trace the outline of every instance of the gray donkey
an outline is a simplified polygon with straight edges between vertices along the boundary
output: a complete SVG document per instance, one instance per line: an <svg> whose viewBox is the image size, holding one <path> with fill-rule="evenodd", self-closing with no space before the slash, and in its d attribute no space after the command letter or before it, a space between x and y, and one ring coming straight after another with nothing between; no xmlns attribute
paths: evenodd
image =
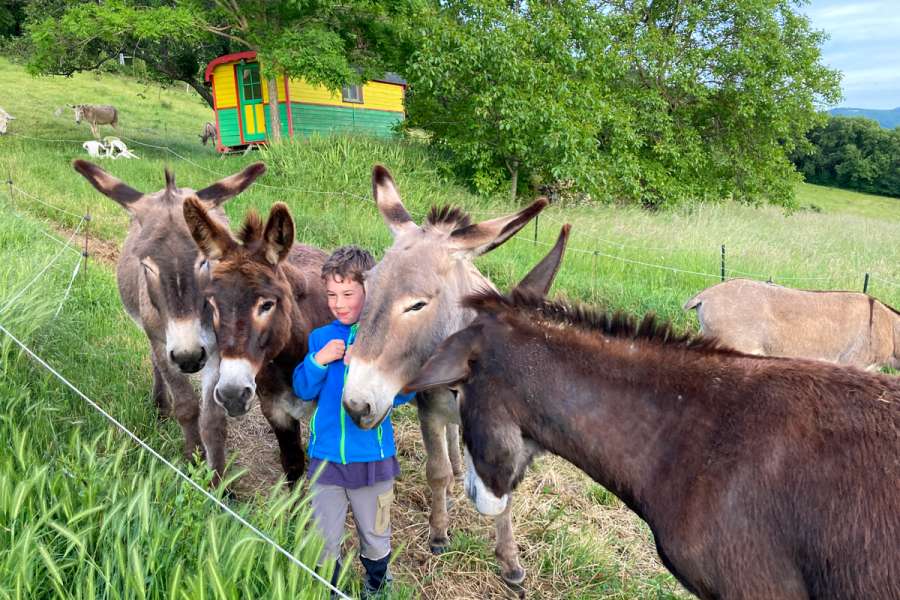
<svg viewBox="0 0 900 600"><path fill-rule="evenodd" d="M116 108L110 105L78 104L80 105L73 105L75 122L78 125L83 119L89 123L92 133L95 138L99 137L98 129L98 125L108 124L115 128L118 126L118 113Z"/></svg>
<svg viewBox="0 0 900 600"><path fill-rule="evenodd" d="M183 203L186 198L195 196L203 203L212 219L224 224L228 221L220 205L242 192L265 171L265 164L256 163L199 191L176 187L174 175L166 169L166 187L156 193L146 194L136 190L87 161L77 160L72 164L97 190L122 206L130 215L131 223L117 266L117 281L121 298L127 313L145 332L150 343L153 372L153 397L161 415L173 413L182 428L185 439L184 455L189 459L197 449L203 451L198 422L201 402L188 375L200 372L217 351L209 311L201 292L209 277L210 261L199 253L183 218ZM221 439L205 440L207 453L224 444L224 434ZM217 376L208 367L203 374L204 379Z"/></svg>

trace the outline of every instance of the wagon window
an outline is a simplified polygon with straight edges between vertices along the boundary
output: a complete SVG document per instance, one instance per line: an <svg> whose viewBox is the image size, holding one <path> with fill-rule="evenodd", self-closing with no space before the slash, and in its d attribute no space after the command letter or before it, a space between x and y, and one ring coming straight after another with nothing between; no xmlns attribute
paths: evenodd
<svg viewBox="0 0 900 600"><path fill-rule="evenodd" d="M342 87L342 98L344 102L357 103L363 103L362 86L358 85L348 85Z"/></svg>
<svg viewBox="0 0 900 600"><path fill-rule="evenodd" d="M261 80L260 79L259 70L255 68L245 68L242 72L242 76L243 96L245 101L257 100L261 100L262 98Z"/></svg>

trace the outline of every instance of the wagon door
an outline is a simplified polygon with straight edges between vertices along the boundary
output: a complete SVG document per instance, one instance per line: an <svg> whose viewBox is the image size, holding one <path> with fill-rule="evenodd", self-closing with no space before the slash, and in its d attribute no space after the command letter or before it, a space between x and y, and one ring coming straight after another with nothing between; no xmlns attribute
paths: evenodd
<svg viewBox="0 0 900 600"><path fill-rule="evenodd" d="M237 64L237 71L238 89L240 97L242 124L242 130L244 141L249 142L262 141L266 139L266 128L261 79L259 69L259 63L252 63Z"/></svg>

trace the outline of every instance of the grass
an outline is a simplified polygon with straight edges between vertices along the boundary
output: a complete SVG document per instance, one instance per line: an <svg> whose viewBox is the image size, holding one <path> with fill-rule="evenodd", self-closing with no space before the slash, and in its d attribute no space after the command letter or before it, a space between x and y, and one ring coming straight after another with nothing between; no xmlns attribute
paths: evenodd
<svg viewBox="0 0 900 600"><path fill-rule="evenodd" d="M110 263L126 233L128 216L70 169L90 131L73 123L70 111L54 116L59 106L93 100L113 103L120 109L121 135L141 160L104 162L103 167L140 190L155 191L163 186L163 167L174 168L180 186L199 188L260 159L270 167L265 177L225 207L234 225L252 208L264 213L275 200L287 201L294 215L300 241L326 248L354 241L380 254L391 240L370 199L369 178L373 162L392 169L409 210L420 219L432 204L457 203L481 219L515 210L506 198L474 197L447 176L441 160L421 141L386 141L340 137L300 140L246 156L220 157L195 137L212 113L196 96L179 87L160 89L115 76L78 75L70 79L30 79L19 66L0 57L0 88L6 92L3 107L17 118L0 142L0 175L11 176L18 190L0 196L0 307L38 271L58 246L43 234L66 237L89 211L92 260L57 319L52 319L78 256L65 256L0 320L164 455L178 461L181 433L173 422L157 422L152 405L145 339L121 311ZM207 504L202 498L109 428L107 423L0 338L0 446L13 451L0 455L0 598L30 597L313 597L322 590ZM690 206L660 214L612 206L552 206L531 226L477 263L502 289L517 281L546 251L565 221L573 224L571 244L555 289L569 296L633 312L654 311L690 329L696 318L680 309L684 300L718 280L723 243L728 276L748 274L798 287L861 289L865 271L872 274L870 291L887 302L900 306L900 287L895 287L900 206L893 200L803 185L798 187L799 205L821 208L793 212L728 204ZM659 564L647 527L605 490L562 461L545 457L535 467L518 492L513 514L532 598L672 598L686 595ZM451 510L452 548L438 558L427 551L427 489L422 468L424 453L412 409L400 409L395 422L403 474L397 485L395 515L397 598L493 598L507 595L496 575L491 522L474 514L457 485ZM238 463L254 469L251 487L233 506L307 560L315 562L316 542L307 536L305 504L269 488L278 472L274 443L261 420L232 423ZM192 472L200 481L209 476L202 468Z"/></svg>

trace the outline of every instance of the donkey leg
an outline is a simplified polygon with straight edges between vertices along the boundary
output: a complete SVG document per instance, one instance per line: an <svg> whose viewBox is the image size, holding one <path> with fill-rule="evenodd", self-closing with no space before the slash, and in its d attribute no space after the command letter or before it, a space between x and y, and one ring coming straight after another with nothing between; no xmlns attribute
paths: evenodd
<svg viewBox="0 0 900 600"><path fill-rule="evenodd" d="M420 404L418 413L423 440L427 455L426 466L426 475L431 492L430 537L429 543L432 553L437 554L443 553L449 545L448 527L449 519L447 508L447 491L453 481L453 469L448 455L446 427L446 421L439 415L430 413Z"/></svg>
<svg viewBox="0 0 900 600"><path fill-rule="evenodd" d="M525 578L525 571L519 561L518 547L515 540L511 516L512 496L510 493L505 510L495 518L496 542L495 555L500 565L502 579L515 590L521 591L521 585Z"/></svg>
<svg viewBox="0 0 900 600"><path fill-rule="evenodd" d="M273 402L271 397L260 397L260 408L272 427L279 444L281 462L288 485L292 488L304 475L306 467L306 459L305 448L302 441L299 421L286 412L278 403Z"/></svg>
<svg viewBox="0 0 900 600"><path fill-rule="evenodd" d="M204 375L203 394L200 417L200 433L205 451L207 464L213 472L212 487L218 487L225 473L227 429L226 411L213 400L213 391L215 387L215 379L210 383Z"/></svg>
<svg viewBox="0 0 900 600"><path fill-rule="evenodd" d="M449 459L451 464L454 477L460 477L464 471L461 458L459 438L459 425L449 422L446 426L446 431Z"/></svg>
<svg viewBox="0 0 900 600"><path fill-rule="evenodd" d="M184 452L186 460L191 460L196 450L202 450L199 428L200 401L188 377L173 368L165 357L165 350L163 346L154 343L153 348L154 362L168 390L172 404L172 412L181 426L185 441Z"/></svg>
<svg viewBox="0 0 900 600"><path fill-rule="evenodd" d="M151 353L151 360L153 368L153 390L152 394L154 402L157 408L159 418L162 419L171 415L172 411L172 405L166 384L160 371L156 364L155 354Z"/></svg>

